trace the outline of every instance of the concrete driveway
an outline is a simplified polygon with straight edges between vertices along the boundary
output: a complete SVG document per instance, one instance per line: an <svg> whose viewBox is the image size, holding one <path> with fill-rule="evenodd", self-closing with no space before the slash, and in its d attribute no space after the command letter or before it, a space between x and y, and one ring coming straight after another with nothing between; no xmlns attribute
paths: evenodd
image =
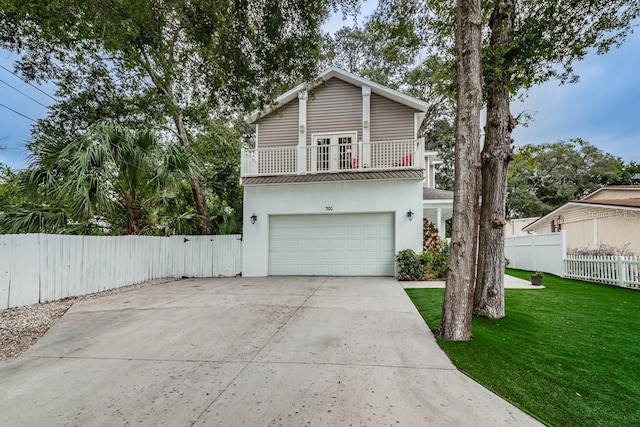
<svg viewBox="0 0 640 427"><path fill-rule="evenodd" d="M412 426L449 425L537 425L536 421L458 372L437 345L434 338L398 282L389 278L270 277L250 278L188 279L117 294L77 304L32 348L15 360L0 362L0 424L12 426L67 425L89 426L154 425L178 426L349 425L408 425Z"/></svg>

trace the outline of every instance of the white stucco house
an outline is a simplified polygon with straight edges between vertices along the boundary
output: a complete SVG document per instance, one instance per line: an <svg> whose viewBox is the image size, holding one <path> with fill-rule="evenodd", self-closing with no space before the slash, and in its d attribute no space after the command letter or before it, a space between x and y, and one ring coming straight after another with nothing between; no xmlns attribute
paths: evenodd
<svg viewBox="0 0 640 427"><path fill-rule="evenodd" d="M242 149L241 177L244 188L243 247L243 276L291 275L321 275L394 276L396 252L407 248L422 251L422 220L425 215L436 222L444 234L444 221L451 217L453 193L435 189L434 172L439 161L435 152L424 152L424 141L416 136L429 106L424 102L337 68L328 68L314 82L297 86L276 99L273 107L252 114L246 121L255 129L255 148Z"/></svg>

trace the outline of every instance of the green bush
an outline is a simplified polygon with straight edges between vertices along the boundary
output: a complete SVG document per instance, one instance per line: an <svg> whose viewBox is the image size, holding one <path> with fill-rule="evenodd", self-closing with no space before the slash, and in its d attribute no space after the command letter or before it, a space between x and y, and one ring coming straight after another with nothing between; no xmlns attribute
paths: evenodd
<svg viewBox="0 0 640 427"><path fill-rule="evenodd" d="M435 277L436 278L445 279L449 263L450 248L447 242L443 241L441 246L440 251L435 257L431 265L431 268Z"/></svg>
<svg viewBox="0 0 640 427"><path fill-rule="evenodd" d="M398 253L396 260L398 264L397 276L397 280L410 281L430 280L445 279L449 258L449 246L443 241L440 250L436 253L430 251L426 251L421 254L416 254L412 249L406 249Z"/></svg>
<svg viewBox="0 0 640 427"><path fill-rule="evenodd" d="M397 276L398 280L413 281L421 280L423 273L423 265L421 261L420 255L416 254L412 249L406 249L399 252L396 258L398 265Z"/></svg>

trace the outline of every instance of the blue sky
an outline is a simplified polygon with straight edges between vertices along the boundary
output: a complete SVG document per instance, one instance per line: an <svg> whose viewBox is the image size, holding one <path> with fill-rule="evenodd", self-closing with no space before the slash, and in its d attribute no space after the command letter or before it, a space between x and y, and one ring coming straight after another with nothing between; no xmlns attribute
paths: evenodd
<svg viewBox="0 0 640 427"><path fill-rule="evenodd" d="M523 102L517 101L512 104L512 114L516 115L523 110L533 114L534 118L528 127L518 126L514 131L515 145L542 143L581 137L606 152L622 157L626 161L640 161L640 31L631 35L622 47L601 56L592 53L579 63L575 64L575 71L581 76L578 84L560 85L554 80L532 88ZM24 145L28 141L30 127L33 122L0 106L0 148L0 162L16 169L26 168L28 162ZM51 105L52 100L0 67L0 103L34 119L46 117L47 109L7 86L5 82L15 87L45 105ZM324 30L332 32L344 25L352 25L353 19L342 22L342 15L333 15ZM16 56L0 49L0 65L12 69ZM375 7L376 1L368 0L361 10L365 16ZM54 88L50 86L40 87L50 95L54 95Z"/></svg>
<svg viewBox="0 0 640 427"><path fill-rule="evenodd" d="M14 169L21 169L26 167L27 163L26 157L28 153L24 147L30 136L30 127L34 122L0 106L0 148L0 162L8 165ZM48 106L52 104L53 100L0 67L0 103L32 119L46 118L47 108L19 93L7 85L8 84L41 103ZM6 68L13 71L13 64L17 56L6 51L0 49L0 64ZM52 86L40 86L33 84L53 97L55 91Z"/></svg>

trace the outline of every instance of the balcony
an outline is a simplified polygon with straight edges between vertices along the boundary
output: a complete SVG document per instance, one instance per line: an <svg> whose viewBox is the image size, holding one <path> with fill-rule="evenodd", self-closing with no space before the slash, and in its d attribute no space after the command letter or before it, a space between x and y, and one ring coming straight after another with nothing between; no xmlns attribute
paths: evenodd
<svg viewBox="0 0 640 427"><path fill-rule="evenodd" d="M328 173L393 171L402 170L424 170L424 138L408 140L362 143L344 143L307 146L301 147L297 146L250 149L243 149L241 160L241 177L322 174Z"/></svg>

